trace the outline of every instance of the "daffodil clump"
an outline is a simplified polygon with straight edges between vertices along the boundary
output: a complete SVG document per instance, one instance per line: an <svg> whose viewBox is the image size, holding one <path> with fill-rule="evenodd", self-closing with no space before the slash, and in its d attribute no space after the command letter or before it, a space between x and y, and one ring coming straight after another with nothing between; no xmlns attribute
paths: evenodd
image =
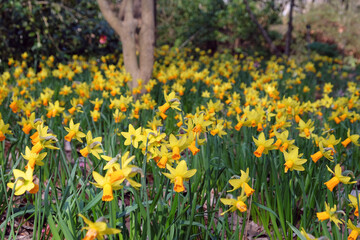
<svg viewBox="0 0 360 240"><path fill-rule="evenodd" d="M263 234L272 239L291 239L296 234L306 239L323 239L333 235L340 239L357 239L359 234L359 194L356 183L359 179L360 80L358 70L349 68L339 59L314 55L303 63L284 57L265 59L256 55L205 52L199 49L178 49L164 46L156 50L152 78L147 82L142 79L133 79L126 70L121 56L109 55L96 59L75 55L67 62L59 62L55 56L43 56L35 67L30 55L21 60L9 59L7 68L0 74L0 162L2 187L0 193L4 204L0 205L3 218L4 238L17 238L15 226L21 226L26 218L33 225L34 238L85 239L104 239L106 234L123 239L182 239L243 238L249 224L258 224ZM129 89L130 81L138 81L138 88ZM98 220L93 222L84 216Z"/></svg>

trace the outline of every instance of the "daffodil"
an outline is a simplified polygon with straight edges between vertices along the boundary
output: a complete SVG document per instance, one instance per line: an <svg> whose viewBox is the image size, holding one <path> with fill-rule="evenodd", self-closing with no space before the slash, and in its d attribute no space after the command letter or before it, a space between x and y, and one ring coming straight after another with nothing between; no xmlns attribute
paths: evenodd
<svg viewBox="0 0 360 240"><path fill-rule="evenodd" d="M68 133L64 138L66 141L71 142L72 139L74 138L78 140L78 141L82 143L81 137L82 138L86 136L83 132L79 131L80 123L74 124L73 120L71 120L69 125L69 129L68 127L64 127L65 129Z"/></svg>
<svg viewBox="0 0 360 240"><path fill-rule="evenodd" d="M62 113L64 110L64 108L62 107L60 107L60 105L59 101L56 101L55 104L54 104L50 102L50 104L48 108L48 113L45 115L49 118L57 116L57 115Z"/></svg>
<svg viewBox="0 0 360 240"><path fill-rule="evenodd" d="M95 105L94 108L94 110L99 111L100 109L101 104L102 106L103 100L104 99L100 99L100 100L97 98L93 101L90 100L91 103Z"/></svg>
<svg viewBox="0 0 360 240"><path fill-rule="evenodd" d="M221 139L223 135L227 135L227 133L222 129L224 129L224 125L222 123L218 123L210 132L212 136L218 135Z"/></svg>
<svg viewBox="0 0 360 240"><path fill-rule="evenodd" d="M282 153L283 152L289 148L290 149L292 149L293 145L295 141L296 140L292 140L288 139L289 135L289 131L286 130L281 133L279 133L276 131L275 130L275 135L277 139L277 140L274 144L278 150L279 149Z"/></svg>
<svg viewBox="0 0 360 240"><path fill-rule="evenodd" d="M328 181L324 183L330 191L333 191L333 188L339 184L340 182L344 184L353 184L357 182L355 181L350 182L351 177L344 176L342 175L342 171L339 163L335 167L335 172L334 172L327 166L328 171L335 175L335 176Z"/></svg>
<svg viewBox="0 0 360 240"><path fill-rule="evenodd" d="M348 129L347 136L347 138L343 141L340 143L345 147L347 147L348 144L352 142L353 143L357 146L360 146L360 143L359 145L358 140L360 136L358 134L350 135L350 129Z"/></svg>
<svg viewBox="0 0 360 240"><path fill-rule="evenodd" d="M129 124L129 127L128 132L121 132L121 135L126 139L124 143L125 146L131 145L131 144L136 148L140 147L139 146L139 141L143 141L143 137L141 134L142 129L140 126L136 131L132 124Z"/></svg>
<svg viewBox="0 0 360 240"><path fill-rule="evenodd" d="M15 182L13 183L8 183L7 186L12 189L15 187L15 191L14 194L17 195L21 195L25 193L25 191L27 191L32 194L33 194L37 193L39 188L38 185L33 182L33 170L32 168L28 168L25 173L22 171L17 169L13 169L13 173L15 178Z"/></svg>
<svg viewBox="0 0 360 240"><path fill-rule="evenodd" d="M306 233L307 232L303 229L305 228L301 228L301 231L300 231L303 236L304 236L306 240L318 240L318 238L316 238L310 234Z"/></svg>
<svg viewBox="0 0 360 240"><path fill-rule="evenodd" d="M80 150L80 152L83 157L87 157L89 153L93 154L97 159L100 159L100 157L99 153L102 153L103 151L101 147L101 145L102 137L98 137L94 138L93 139L91 131L88 131L87 135L86 136L87 146Z"/></svg>
<svg viewBox="0 0 360 240"><path fill-rule="evenodd" d="M113 112L113 116L115 123L119 123L124 119L126 118L126 115L119 111L119 109L116 109L114 113Z"/></svg>
<svg viewBox="0 0 360 240"><path fill-rule="evenodd" d="M113 182L123 179L127 180L130 184L132 186L136 189L140 188L141 184L137 182L132 179L137 173L141 173L143 175L142 171L139 167L130 164L133 160L136 157L134 156L129 157L129 150L122 155L118 155L114 158L107 156L102 155L101 157L107 161L109 161L108 162L103 169L107 170L107 174L110 178L110 181ZM121 163L117 163L120 158Z"/></svg>
<svg viewBox="0 0 360 240"><path fill-rule="evenodd" d="M271 150L275 148L275 146L273 146L274 139L269 139L267 140L266 141L264 132L261 132L258 138L259 139L257 139L253 137L254 142L257 147L256 152L255 150L254 155L257 157L261 157L263 153L266 154L267 154L269 150Z"/></svg>
<svg viewBox="0 0 360 240"><path fill-rule="evenodd" d="M167 169L168 169L170 173L163 173L165 176L171 180L171 183L174 183L174 191L179 192L183 192L185 189L183 182L188 180L190 178L195 174L197 170L195 169L188 170L186 162L183 160L181 161L180 161L175 169L173 168L169 165L167 165Z"/></svg>
<svg viewBox="0 0 360 240"><path fill-rule="evenodd" d="M185 135L179 139L176 138L175 135L171 134L169 138L169 142L167 145L168 148L171 149L172 149L172 159L177 160L178 160L181 158L180 154L186 147L187 138Z"/></svg>
<svg viewBox="0 0 360 240"><path fill-rule="evenodd" d="M335 152L336 153L334 145L335 146L342 140L340 139L342 138L336 139L334 135L330 135L329 137L325 139L326 138L321 138L321 140L324 145L325 146L330 149L331 149L332 152L332 156Z"/></svg>
<svg viewBox="0 0 360 240"><path fill-rule="evenodd" d="M25 153L25 155L21 153L22 157L28 161L27 167L29 167L33 170L35 165L42 166L44 165L44 162L41 161L46 157L47 153L40 153L42 154L32 152L29 148L29 147L26 146Z"/></svg>
<svg viewBox="0 0 360 240"><path fill-rule="evenodd" d="M223 215L229 211L233 212L237 210L238 210L241 212L246 212L247 210L247 206L245 202L247 199L247 198L243 191L242 191L241 195L236 198L238 199L228 198L221 198L220 201L225 205L230 205L231 207L227 210L220 214Z"/></svg>
<svg viewBox="0 0 360 240"><path fill-rule="evenodd" d="M354 215L358 217L359 216L358 201L360 204L360 200L359 197L356 197L350 194L348 196L351 203L349 205L354 208L355 208Z"/></svg>
<svg viewBox="0 0 360 240"><path fill-rule="evenodd" d="M290 171L296 170L299 171L303 171L305 170L303 166L302 165L308 160L304 159L301 159L301 158L303 154L299 154L298 152L298 148L295 148L289 152L284 151L283 154L284 154L285 162L285 173L287 173L290 168Z"/></svg>
<svg viewBox="0 0 360 240"><path fill-rule="evenodd" d="M319 212L317 213L317 217L319 221L324 221L328 219L330 219L330 221L334 222L337 227L339 228L339 224L342 224L343 222L343 220L338 219L337 214L339 213L343 213L343 211L337 211L336 205L333 206L335 207L330 208L330 207L326 202L325 205L325 209L327 209L323 212Z"/></svg>
<svg viewBox="0 0 360 240"><path fill-rule="evenodd" d="M78 215L84 220L84 222L88 225L87 227L83 227L82 230L84 229L88 230L83 240L93 240L97 238L98 239L104 239L104 235L117 234L121 232L119 229L112 228L108 228L104 218L103 217L94 222L91 221L81 214Z"/></svg>
<svg viewBox="0 0 360 240"><path fill-rule="evenodd" d="M332 152L333 149L331 148L325 148L324 149L323 144L321 141L319 144L319 151L314 154L311 155L312 160L316 163L318 160L324 156L329 160L331 161L333 159Z"/></svg>
<svg viewBox="0 0 360 240"><path fill-rule="evenodd" d="M48 126L44 126L44 124L42 121L37 127L37 132L36 132L30 137L32 140L32 144L34 145L31 150L34 153L39 153L42 149L46 148L53 149L58 149L58 148L52 145L54 143L58 141L56 137L56 135L52 134Z"/></svg>
<svg viewBox="0 0 360 240"><path fill-rule="evenodd" d="M358 237L360 233L360 227L356 226L352 223L350 219L349 218L347 225L347 226L351 231L350 235L348 236L348 240L356 240Z"/></svg>
<svg viewBox="0 0 360 240"><path fill-rule="evenodd" d="M299 128L300 133L299 134L300 137L304 137L308 139L310 139L311 133L314 131L315 127L313 126L314 124L310 118L306 123L302 120L300 120L298 130Z"/></svg>
<svg viewBox="0 0 360 240"><path fill-rule="evenodd" d="M163 114L165 114L168 109L171 108L175 109L179 111L180 111L180 107L179 109L180 103L180 101L177 97L176 99L176 94L175 92L171 92L168 96L164 90L164 94L165 102L162 106L159 107L159 111Z"/></svg>
<svg viewBox="0 0 360 240"><path fill-rule="evenodd" d="M125 178L111 178L111 177L107 172L105 176L106 177L101 176L100 174L95 171L93 171L93 177L96 182L95 183L91 182L95 187L104 189L103 190L103 194L102 199L104 201L111 201L114 199L113 194L113 190L118 190L124 187L121 185Z"/></svg>
<svg viewBox="0 0 360 240"><path fill-rule="evenodd" d="M164 169L168 163L169 164L172 165L172 164L174 160L172 158L172 154L165 145L162 145L160 149L160 152L158 149L157 154L155 161L156 159L157 165L158 167Z"/></svg>
<svg viewBox="0 0 360 240"><path fill-rule="evenodd" d="M6 137L5 138L5 134L12 134L11 130L9 130L9 128L10 124L5 124L3 120L1 118L0 123L0 141L4 141Z"/></svg>
<svg viewBox="0 0 360 240"><path fill-rule="evenodd" d="M248 197L253 194L255 190L250 187L248 183L250 181L249 172L249 168L247 168L245 173L243 170L239 170L241 171L241 175L240 178L236 179L230 179L229 182L232 187L233 185L233 189L228 191L229 192L235 191L236 189L243 188L244 191L247 197Z"/></svg>

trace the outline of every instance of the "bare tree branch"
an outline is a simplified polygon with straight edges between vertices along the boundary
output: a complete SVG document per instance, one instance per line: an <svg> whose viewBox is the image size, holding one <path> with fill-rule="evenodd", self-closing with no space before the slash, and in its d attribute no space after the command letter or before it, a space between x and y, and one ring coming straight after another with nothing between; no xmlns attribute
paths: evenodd
<svg viewBox="0 0 360 240"><path fill-rule="evenodd" d="M106 0L97 0L99 7L104 17L112 28L113 28L118 35L120 35L121 31L121 24L119 24L119 20L111 8L109 2Z"/></svg>
<svg viewBox="0 0 360 240"><path fill-rule="evenodd" d="M257 26L261 32L264 38L269 45L270 47L271 52L276 54L278 57L280 54L280 52L279 51L273 43L267 32L261 25L257 20L255 16L251 10L249 6L249 4L247 0L243 0L244 4L245 2L247 12L248 12L251 19Z"/></svg>

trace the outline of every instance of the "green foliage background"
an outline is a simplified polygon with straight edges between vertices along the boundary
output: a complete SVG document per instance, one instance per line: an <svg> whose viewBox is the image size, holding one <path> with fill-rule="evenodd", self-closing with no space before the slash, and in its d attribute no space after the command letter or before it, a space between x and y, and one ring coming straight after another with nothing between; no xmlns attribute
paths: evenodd
<svg viewBox="0 0 360 240"><path fill-rule="evenodd" d="M13 0L0 3L0 59L5 61L10 57L18 58L22 52L28 52L30 56L56 55L62 58L66 58L73 54L89 56L100 56L121 50L121 44L118 37L104 19L95 0L58 0L52 1L24 0ZM197 47L215 50L229 48L239 51L239 46L248 46L249 51L267 52L267 48L255 25L250 19L241 0L230 1L226 3L222 0L156 0L157 21L157 47L166 44L177 47ZM272 1L268 1L260 6L250 1L251 7L261 23L266 29L271 24L279 21L279 10ZM107 36L107 44L100 44L99 40L101 35ZM272 34L275 38L280 36Z"/></svg>

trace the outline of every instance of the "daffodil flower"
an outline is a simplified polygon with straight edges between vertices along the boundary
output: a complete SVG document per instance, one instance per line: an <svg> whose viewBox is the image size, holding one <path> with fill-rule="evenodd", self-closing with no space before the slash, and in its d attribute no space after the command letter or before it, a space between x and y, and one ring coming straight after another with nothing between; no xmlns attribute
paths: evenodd
<svg viewBox="0 0 360 240"><path fill-rule="evenodd" d="M348 196L351 203L348 205L350 206L354 208L355 208L354 215L358 217L359 217L358 201L360 204L360 199L350 194Z"/></svg>
<svg viewBox="0 0 360 240"><path fill-rule="evenodd" d="M343 213L343 211L337 211L336 205L333 206L335 207L330 208L330 207L326 202L325 205L325 209L327 209L323 212L319 212L317 213L317 217L319 221L326 221L324 220L330 219L330 221L334 222L337 227L339 228L339 224L342 224L343 222L343 220L338 219L337 214L339 213Z"/></svg>
<svg viewBox="0 0 360 240"><path fill-rule="evenodd" d="M257 139L253 137L254 142L257 147L256 151L254 153L255 156L259 158L260 157L261 157L263 153L266 154L267 154L269 150L271 150L275 148L276 147L272 145L274 141L274 139L269 139L267 140L266 141L264 132L261 132L258 138L259 139Z"/></svg>
<svg viewBox="0 0 360 240"><path fill-rule="evenodd" d="M311 155L312 160L316 163L318 160L324 156L329 160L332 161L333 158L332 153L333 149L331 148L325 148L324 149L323 144L321 141L319 144L319 151L314 154Z"/></svg>
<svg viewBox="0 0 360 240"><path fill-rule="evenodd" d="M55 104L54 104L50 102L50 104L48 108L48 113L45 115L49 118L54 117L58 114L60 113L61 114L64 110L64 108L62 107L60 107L60 105L59 101L56 101Z"/></svg>
<svg viewBox="0 0 360 240"><path fill-rule="evenodd" d="M179 99L176 98L176 93L174 92L172 92L168 95L167 96L165 90L164 93L165 102L161 107L160 105L159 110L162 114L166 114L165 113L170 107L179 111L180 111L179 105L180 107L180 103Z"/></svg>
<svg viewBox="0 0 360 240"><path fill-rule="evenodd" d="M197 170L195 169L188 170L186 162L183 160L179 162L179 163L175 169L173 168L169 165L167 165L167 169L171 172L169 173L163 173L165 176L171 180L171 183L174 183L174 191L177 192L183 192L185 189L183 182L188 180L190 178L195 174Z"/></svg>
<svg viewBox="0 0 360 240"><path fill-rule="evenodd" d="M87 146L80 150L80 152L83 157L87 157L89 153L93 154L97 159L100 159L100 157L99 153L103 153L101 146L102 137L93 138L92 135L91 131L88 131L87 135L86 136Z"/></svg>
<svg viewBox="0 0 360 240"><path fill-rule="evenodd" d="M167 145L168 148L172 149L172 159L177 160L178 160L181 158L180 154L183 149L187 147L185 145L187 141L187 137L185 135L179 139L177 139L172 133L169 138L169 142Z"/></svg>
<svg viewBox="0 0 360 240"><path fill-rule="evenodd" d="M101 104L102 106L103 100L104 99L100 99L100 100L97 98L93 101L90 100L91 103L95 105L94 108L94 110L99 111Z"/></svg>
<svg viewBox="0 0 360 240"><path fill-rule="evenodd" d="M12 133L9 129L10 124L9 126L9 124L5 124L3 120L1 118L0 123L0 141L4 141L5 139L5 134L12 134Z"/></svg>
<svg viewBox="0 0 360 240"><path fill-rule="evenodd" d="M102 155L101 157L107 161L109 162L104 166L103 170L108 170L107 174L110 178L110 181L114 182L122 179L126 179L130 184L130 185L136 189L140 188L141 184L137 182L132 179L136 174L137 173L141 173L143 176L142 170L138 167L134 165L130 165L131 161L136 157L134 156L129 157L129 150L122 155L118 155L114 158L107 156ZM117 163L120 158L121 164Z"/></svg>
<svg viewBox="0 0 360 240"><path fill-rule="evenodd" d="M43 122L41 122L41 124L37 126L37 132L36 132L30 137L32 140L32 144L34 145L31 150L34 153L39 153L42 149L46 148L53 149L59 149L51 144L54 143L58 141L55 135L47 132L51 132L48 127L49 126L44 126Z"/></svg>
<svg viewBox="0 0 360 240"><path fill-rule="evenodd" d="M41 161L46 157L47 153L42 153L40 154L32 152L31 151L29 148L29 147L26 146L25 153L25 155L21 153L24 159L28 160L28 163L26 167L30 167L33 170L35 165L42 166L44 165L44 162Z"/></svg>
<svg viewBox="0 0 360 240"><path fill-rule="evenodd" d="M303 166L302 165L308 160L304 159L300 159L303 154L299 154L298 152L298 148L294 148L292 151L288 152L285 151L283 152L285 160L285 173L287 173L290 168L290 171L296 170L299 171L303 171L305 170Z"/></svg>
<svg viewBox="0 0 360 240"><path fill-rule="evenodd" d="M301 231L300 231L303 236L304 236L306 240L318 240L318 238L316 238L310 234L306 233L305 229L303 228L301 228Z"/></svg>
<svg viewBox="0 0 360 240"><path fill-rule="evenodd" d="M88 225L87 227L83 227L82 230L86 229L87 230L88 230L83 240L92 240L97 238L100 239L104 239L104 235L117 234L121 232L119 229L112 228L108 228L104 218L103 217L94 222L91 221L81 214L78 215L84 220L84 222Z"/></svg>
<svg viewBox="0 0 360 240"><path fill-rule="evenodd" d="M141 133L142 127L138 127L140 128L136 129L136 131L132 124L129 124L129 127L128 132L121 132L122 136L125 137L126 141L125 139L124 145L127 146L132 144L135 148L138 148L139 146L139 142L142 141L143 141L143 137Z"/></svg>
<svg viewBox="0 0 360 240"><path fill-rule="evenodd" d="M314 124L310 118L306 123L302 120L300 120L298 130L299 128L300 133L299 134L300 137L304 137L308 139L310 139L311 133L314 131L315 127L313 126Z"/></svg>
<svg viewBox="0 0 360 240"><path fill-rule="evenodd" d="M350 129L348 129L347 136L347 138L343 141L340 143L345 147L347 147L348 144L352 142L353 143L357 146L360 146L360 143L359 145L358 140L360 136L356 134L352 135L350 135Z"/></svg>
<svg viewBox="0 0 360 240"><path fill-rule="evenodd" d="M356 183L356 181L350 182L351 177L347 177L342 175L342 171L339 163L335 167L335 172L334 172L327 166L328 171L335 175L335 176L328 181L324 183L330 191L333 191L334 187L338 185L340 182L344 184L351 184Z"/></svg>
<svg viewBox="0 0 360 240"><path fill-rule="evenodd" d="M228 191L229 192L235 191L241 187L245 192L246 196L248 197L253 194L255 190L250 187L248 183L250 181L249 172L249 168L247 168L245 173L243 170L239 170L241 171L241 175L239 179L230 179L229 182L230 185L233 186L233 189Z"/></svg>
<svg viewBox="0 0 360 240"><path fill-rule="evenodd" d="M118 190L122 188L123 187L121 184L124 180L126 178L119 178L121 179L115 178L117 179L112 179L110 175L107 173L104 177L95 171L93 171L93 177L96 182L95 183L91 182L95 187L104 189L103 190L103 194L102 199L104 201L111 201L114 199L113 194L113 190Z"/></svg>
<svg viewBox="0 0 360 240"><path fill-rule="evenodd" d="M236 198L238 199L228 198L221 198L220 201L225 205L230 205L231 207L227 210L220 214L223 215L229 211L233 212L237 210L238 210L241 212L246 212L247 210L247 206L245 202L247 199L247 198L243 191L242 191L241 195Z"/></svg>
<svg viewBox="0 0 360 240"><path fill-rule="evenodd" d="M348 235L348 240L356 240L358 237L360 233L360 228L356 226L352 223L350 219L349 218L347 225L347 227L351 230L352 230L349 236Z"/></svg>
<svg viewBox="0 0 360 240"><path fill-rule="evenodd" d="M69 126L69 128L65 127L64 127L65 129L68 133L64 138L66 141L71 142L72 138L76 138L78 141L82 143L81 137L82 138L86 136L83 132L79 131L80 123L74 124L73 120L71 120Z"/></svg>
<svg viewBox="0 0 360 240"><path fill-rule="evenodd" d="M13 173L15 178L15 183L8 183L7 186L12 189L15 187L15 191L14 194L17 195L21 195L25 193L25 191L27 191L32 194L33 194L37 193L39 189L38 185L33 182L33 170L32 168L28 168L25 173L22 171L17 169L13 169Z"/></svg>

